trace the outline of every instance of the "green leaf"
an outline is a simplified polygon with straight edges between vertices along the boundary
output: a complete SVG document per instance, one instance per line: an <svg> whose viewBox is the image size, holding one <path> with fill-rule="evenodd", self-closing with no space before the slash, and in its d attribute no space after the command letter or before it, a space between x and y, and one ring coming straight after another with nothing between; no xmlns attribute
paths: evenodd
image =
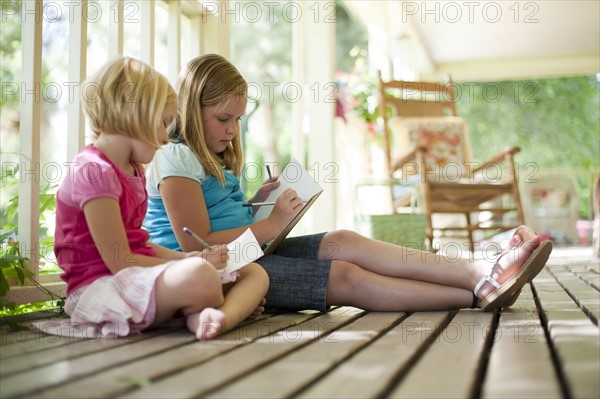
<svg viewBox="0 0 600 399"><path fill-rule="evenodd" d="M2 172L0 176L2 182L7 182L10 180L18 180L16 176L20 167L17 163L14 168L2 168Z"/></svg>
<svg viewBox="0 0 600 399"><path fill-rule="evenodd" d="M117 378L117 381L122 383L127 384L135 385L141 388L149 387L151 385L151 381L150 379L146 377L126 376L122 376Z"/></svg>
<svg viewBox="0 0 600 399"><path fill-rule="evenodd" d="M47 210L54 210L56 205L55 199L55 195L53 194L41 194L40 197L40 213L42 213Z"/></svg>
<svg viewBox="0 0 600 399"><path fill-rule="evenodd" d="M7 218L8 223L13 223L11 224L16 225L15 217L16 217L18 210L18 196L15 196L9 200L9 204L7 206L5 210L5 214Z"/></svg>
<svg viewBox="0 0 600 399"><path fill-rule="evenodd" d="M5 297L9 290L9 285L7 280L2 269L0 269L0 297Z"/></svg>
<svg viewBox="0 0 600 399"><path fill-rule="evenodd" d="M0 265L2 268L13 267L20 267L19 262L20 262L26 259L18 255L7 253L0 257Z"/></svg>
<svg viewBox="0 0 600 399"><path fill-rule="evenodd" d="M10 238L14 236L14 232L12 230L4 228L7 226L4 226L3 230L5 230L1 235L0 233L0 243L2 243L7 242ZM9 231L5 231L7 230Z"/></svg>
<svg viewBox="0 0 600 399"><path fill-rule="evenodd" d="M18 280L19 280L21 285L23 285L25 281L25 273L24 273L22 268L16 267L15 266L14 270L16 273Z"/></svg>

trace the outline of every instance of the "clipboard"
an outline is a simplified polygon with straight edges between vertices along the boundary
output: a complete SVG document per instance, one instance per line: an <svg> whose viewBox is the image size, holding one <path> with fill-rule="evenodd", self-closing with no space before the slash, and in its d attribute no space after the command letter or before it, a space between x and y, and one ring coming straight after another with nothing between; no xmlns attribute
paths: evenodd
<svg viewBox="0 0 600 399"><path fill-rule="evenodd" d="M267 243L267 247L263 250L265 255L273 253L278 246L286 237L317 199L324 190L312 177L296 159L293 157L286 167L282 172L278 179L281 183L279 187L271 192L266 202L274 202L285 189L289 188L294 189L298 195L305 203L298 213L274 239ZM260 220L269 216L274 206L262 206L256 213L255 220Z"/></svg>
<svg viewBox="0 0 600 399"><path fill-rule="evenodd" d="M321 190L306 202L302 208L299 212L288 224L273 240L269 242L264 250L264 255L269 255L273 253L277 248L282 241L286 238L289 233L312 205L323 191Z"/></svg>

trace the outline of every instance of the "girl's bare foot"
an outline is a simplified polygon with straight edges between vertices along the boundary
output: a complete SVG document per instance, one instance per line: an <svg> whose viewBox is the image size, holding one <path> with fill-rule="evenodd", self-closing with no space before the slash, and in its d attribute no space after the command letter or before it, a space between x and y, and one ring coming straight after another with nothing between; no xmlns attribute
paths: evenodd
<svg viewBox="0 0 600 399"><path fill-rule="evenodd" d="M265 309L266 300L267 299L263 298L262 299L258 306L257 307L250 315L247 319L249 320L253 320L261 316L263 313Z"/></svg>
<svg viewBox="0 0 600 399"><path fill-rule="evenodd" d="M201 312L188 316L188 328L194 332L198 340L208 340L214 338L224 329L225 319L225 315L222 311L212 308L204 308Z"/></svg>

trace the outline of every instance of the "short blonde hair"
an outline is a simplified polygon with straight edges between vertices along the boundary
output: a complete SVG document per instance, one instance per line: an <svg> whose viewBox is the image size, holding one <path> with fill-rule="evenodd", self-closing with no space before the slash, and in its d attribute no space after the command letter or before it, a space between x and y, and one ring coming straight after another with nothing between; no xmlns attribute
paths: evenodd
<svg viewBox="0 0 600 399"><path fill-rule="evenodd" d="M215 54L207 54L191 60L181 74L178 81L178 93L181 109L177 122L178 136L196 155L207 173L214 176L224 185L225 179L222 166L230 170L237 176L241 176L243 157L239 123L237 133L233 140L222 154L216 154L207 147L204 134L201 113L202 107L223 103L230 100L235 101L242 97L246 101L248 87L247 83L236 68L222 56Z"/></svg>
<svg viewBox="0 0 600 399"><path fill-rule="evenodd" d="M122 134L145 142L157 148L161 147L157 135L157 129L160 124L164 107L168 104L177 104L177 98L176 93L165 77L144 62L128 57L120 57L104 66L100 71L87 79L82 88L82 107L96 139L100 133L113 134Z"/></svg>

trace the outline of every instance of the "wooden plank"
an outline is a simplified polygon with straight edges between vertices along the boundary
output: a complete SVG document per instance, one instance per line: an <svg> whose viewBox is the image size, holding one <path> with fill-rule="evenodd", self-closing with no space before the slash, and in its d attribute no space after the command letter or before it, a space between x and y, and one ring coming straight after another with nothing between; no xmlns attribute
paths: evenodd
<svg viewBox="0 0 600 399"><path fill-rule="evenodd" d="M63 384L36 394L36 397L61 398L81 398L87 392L94 393L89 395L97 398L102 397L112 397L126 393L136 388L138 384L155 380L181 371L205 362L210 359L227 352L238 346L247 344L258 338L274 333L279 330L304 322L317 315L308 313L282 314L271 318L264 318L253 323L248 323L212 341L197 341L191 333L182 331L177 334L163 337L162 341L172 341L172 345L161 352L157 352L129 363L115 366L105 371L101 372Z"/></svg>
<svg viewBox="0 0 600 399"><path fill-rule="evenodd" d="M0 345L3 351L7 347L16 343L40 339L40 332L33 330L25 325L17 323L22 329L18 330L14 330L13 328L5 325L0 329ZM0 350L0 359L3 358L3 354Z"/></svg>
<svg viewBox="0 0 600 399"><path fill-rule="evenodd" d="M560 276L551 271L549 271L555 278L567 293L588 316L597 327L598 323L598 319L600 315L600 292L589 285L573 273L570 271L566 274L561 274Z"/></svg>
<svg viewBox="0 0 600 399"><path fill-rule="evenodd" d="M21 356L29 353L42 351L48 349L70 344L74 342L80 341L83 339L61 336L52 336L41 333L40 332L36 333L32 331L33 339L29 339L15 342L12 344L3 346L0 352L0 358L3 364L7 358L8 359L14 357Z"/></svg>
<svg viewBox="0 0 600 399"><path fill-rule="evenodd" d="M440 329L449 319L449 312L421 312L413 314L382 337L354 356L349 359L326 376L298 395L303 398L327 397L354 398L379 397L384 395L389 388L391 383L401 378L435 337Z"/></svg>
<svg viewBox="0 0 600 399"><path fill-rule="evenodd" d="M434 97L438 101L442 100L443 101L452 102L453 92L454 88L452 84L443 84L435 82L419 82L396 80L395 81L383 82L384 90L391 90L395 89L405 91L407 91L409 95L416 96L417 93L421 94L422 100L425 101L431 97L425 92L432 92L436 93L438 97Z"/></svg>
<svg viewBox="0 0 600 399"><path fill-rule="evenodd" d="M209 397L228 398L239 397L279 398L292 396L297 392L314 381L331 369L362 348L387 330L403 317L405 313L370 313L352 323L314 341L309 345L276 362L270 364L244 378L229 384L215 392L210 392Z"/></svg>
<svg viewBox="0 0 600 399"><path fill-rule="evenodd" d="M208 391L218 388L248 373L296 350L360 316L363 312L357 309L347 307L343 307L298 325L258 339L249 345L245 345L236 350L229 352L198 366L189 368L177 374L153 383L152 386L134 391L123 397L136 398L157 398L190 397L205 396Z"/></svg>
<svg viewBox="0 0 600 399"><path fill-rule="evenodd" d="M393 112L394 116L407 116L411 117L420 116L429 116L436 115L443 116L446 109L451 111L451 103L446 102L424 101L405 99L401 99L387 98L386 102L386 106L393 107Z"/></svg>
<svg viewBox="0 0 600 399"><path fill-rule="evenodd" d="M553 362L543 326L538 315L530 285L526 285L516 303L511 308L502 311L495 336L485 377L481 398L503 398L516 397L539 398L557 398L562 396L561 388Z"/></svg>
<svg viewBox="0 0 600 399"><path fill-rule="evenodd" d="M113 345L109 349L101 350L109 339L104 339L85 341L84 344L90 345L92 353L87 355L74 358L69 358L2 378L2 395L6 397L20 396L28 394L50 386L68 382L116 365L144 357L151 353L162 350L166 347L173 344L173 338L168 341L162 340L160 336L162 332L159 329L136 336L115 338L122 345ZM189 332L178 329L182 333L179 339L184 341L190 337Z"/></svg>
<svg viewBox="0 0 600 399"><path fill-rule="evenodd" d="M600 355L600 344L598 327L587 317L548 271L544 270L533 280L534 292L538 295L554 350L559 363L559 372L564 378L568 396L577 398L600 397L599 363Z"/></svg>
<svg viewBox="0 0 600 399"><path fill-rule="evenodd" d="M441 332L428 350L408 372L400 384L386 396L393 398L464 398L472 396L477 383L479 366L486 357L486 342L490 333L493 322L493 314L470 310L461 310ZM432 370L436 370L434 378L435 383L432 383Z"/></svg>
<svg viewBox="0 0 600 399"><path fill-rule="evenodd" d="M569 267L569 270L573 272L576 276L589 285L595 289L600 291L600 274L595 270L593 266L589 266L575 266ZM553 271L554 273L554 269L550 269Z"/></svg>
<svg viewBox="0 0 600 399"><path fill-rule="evenodd" d="M25 353L21 353L18 357L12 358L8 361L3 361L0 365L0 376L4 376L25 370L30 370L45 365L49 365L66 360L97 352L100 352L117 346L136 342L156 336L168 333L181 327L174 328L164 328L153 330L143 334L111 339L96 339L92 340L50 335L38 333L38 338L34 341L28 341L24 344L27 348L35 351ZM58 344L47 349L47 345L41 345L46 341L51 344L56 343ZM34 350L40 347L43 347L44 351Z"/></svg>

